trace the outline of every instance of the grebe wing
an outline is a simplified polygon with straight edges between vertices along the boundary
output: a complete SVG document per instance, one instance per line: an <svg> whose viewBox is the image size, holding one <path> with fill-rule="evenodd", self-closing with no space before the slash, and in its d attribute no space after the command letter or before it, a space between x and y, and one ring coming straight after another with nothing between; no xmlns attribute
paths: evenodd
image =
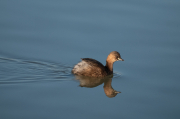
<svg viewBox="0 0 180 119"><path fill-rule="evenodd" d="M104 69L105 68L103 64L96 60L91 58L82 58L81 57L82 61L84 61L90 65L94 67L96 67Z"/></svg>

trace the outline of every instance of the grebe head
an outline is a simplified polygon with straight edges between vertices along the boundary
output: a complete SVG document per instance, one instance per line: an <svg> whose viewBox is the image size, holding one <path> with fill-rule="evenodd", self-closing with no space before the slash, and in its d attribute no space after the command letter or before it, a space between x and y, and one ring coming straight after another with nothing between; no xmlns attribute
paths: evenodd
<svg viewBox="0 0 180 119"><path fill-rule="evenodd" d="M120 61L118 60L123 61L124 61L121 57L119 53L116 51L112 51L108 56L106 61L110 63L114 63L116 61Z"/></svg>

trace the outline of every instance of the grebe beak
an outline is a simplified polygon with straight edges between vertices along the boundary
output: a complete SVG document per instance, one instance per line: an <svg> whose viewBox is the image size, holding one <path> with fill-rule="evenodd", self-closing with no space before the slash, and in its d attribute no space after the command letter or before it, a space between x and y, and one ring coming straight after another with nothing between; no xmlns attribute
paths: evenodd
<svg viewBox="0 0 180 119"><path fill-rule="evenodd" d="M118 58L118 62L120 60L121 61L125 61L121 58Z"/></svg>
<svg viewBox="0 0 180 119"><path fill-rule="evenodd" d="M114 91L114 93L115 93L117 94L122 92L118 91Z"/></svg>

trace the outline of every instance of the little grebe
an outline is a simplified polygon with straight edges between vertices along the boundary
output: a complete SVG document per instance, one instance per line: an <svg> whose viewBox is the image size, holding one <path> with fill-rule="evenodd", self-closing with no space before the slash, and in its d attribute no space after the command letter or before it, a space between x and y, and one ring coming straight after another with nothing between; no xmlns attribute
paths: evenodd
<svg viewBox="0 0 180 119"><path fill-rule="evenodd" d="M105 76L113 74L113 63L116 61L120 61L118 60L124 61L121 57L119 53L116 51L112 51L108 56L106 60L106 66L105 66L98 61L94 59L88 58L82 58L82 61L75 65L73 69L72 68L72 73L76 75L79 75L91 77L105 77Z"/></svg>

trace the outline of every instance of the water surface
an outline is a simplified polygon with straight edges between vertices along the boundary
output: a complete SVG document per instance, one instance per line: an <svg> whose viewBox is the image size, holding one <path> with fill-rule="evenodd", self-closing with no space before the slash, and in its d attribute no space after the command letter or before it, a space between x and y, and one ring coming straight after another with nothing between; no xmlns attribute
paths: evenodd
<svg viewBox="0 0 180 119"><path fill-rule="evenodd" d="M180 108L180 75L179 71L180 67L180 39L180 17L179 13L180 9L180 2L177 0L167 1L157 0L145 1L139 0L135 1L131 0L121 1L106 1L102 0L90 1L83 1L79 0L75 1L54 1L30 0L32 1L20 0L15 1L9 0L0 2L0 76L0 118L4 119L8 118L13 119L30 119L35 118L39 119L50 118L75 118L84 119L84 117L91 119L97 119L102 118L107 119L111 118L134 119L144 118L145 119L167 119L171 118L176 119L180 118L179 112ZM112 80L108 80L114 89L121 92L111 99L104 93L104 82L100 82L96 87L80 87L79 85L84 83L71 74L71 68L83 58L92 58L96 59L104 64L108 54L114 50L120 53L125 62L114 62L114 69L115 73Z"/></svg>

